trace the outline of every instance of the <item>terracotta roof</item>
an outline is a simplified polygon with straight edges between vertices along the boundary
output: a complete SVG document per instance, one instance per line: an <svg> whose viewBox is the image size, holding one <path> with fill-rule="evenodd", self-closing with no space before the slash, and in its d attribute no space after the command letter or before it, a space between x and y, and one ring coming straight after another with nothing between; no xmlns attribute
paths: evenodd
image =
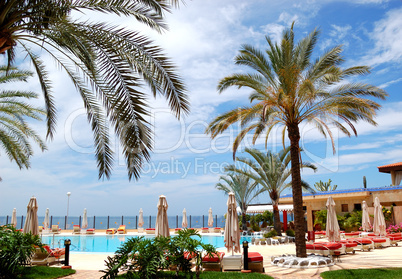
<svg viewBox="0 0 402 279"><path fill-rule="evenodd" d="M387 164L389 165L379 166L378 168L380 173L381 172L390 173L390 171L395 171L402 170L402 162L397 162L399 163Z"/></svg>

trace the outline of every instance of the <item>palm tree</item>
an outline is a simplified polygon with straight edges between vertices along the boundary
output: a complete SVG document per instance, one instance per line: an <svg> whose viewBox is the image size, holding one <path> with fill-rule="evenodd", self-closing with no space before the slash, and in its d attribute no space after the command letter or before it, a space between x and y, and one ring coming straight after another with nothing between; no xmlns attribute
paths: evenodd
<svg viewBox="0 0 402 279"><path fill-rule="evenodd" d="M78 20L70 16L71 12L106 14L131 17L159 32L167 29L164 19L164 12L170 12L172 7L178 5L179 0L140 0L126 1L104 0L0 0L0 53L6 53L10 66L21 51L32 62L43 90L47 113L47 138L52 138L55 132L56 108L50 82L45 66L35 50L39 49L52 57L60 69L64 70L82 97L94 138L96 158L100 177L110 178L114 158L109 135L109 124L112 126L123 148L129 179L133 177L138 179L143 163L149 159L152 148L152 132L150 124L146 119L151 114L147 99L148 91L155 97L158 93L166 98L173 113L179 118L190 110L184 85L171 61L164 55L162 50L146 37L135 31L113 25L109 23Z"/></svg>
<svg viewBox="0 0 402 279"><path fill-rule="evenodd" d="M248 176L240 174L229 173L225 176L220 176L221 182L218 182L215 187L217 189L223 191L228 195L232 191L235 195L236 200L241 210L242 218L242 229L247 230L246 212L248 206L251 202L259 193L257 189L258 182L251 183L250 179Z"/></svg>
<svg viewBox="0 0 402 279"><path fill-rule="evenodd" d="M33 149L29 140L32 139L39 146L42 151L46 150L46 145L36 133L35 131L31 129L26 121L29 119L41 120L41 116L46 113L39 108L34 107L25 102L27 100L39 97L36 93L24 91L6 90L0 90L0 142L8 158L16 163L20 169L30 167L30 162L29 160L33 153ZM28 77L32 76L32 73L25 71L20 71L13 67L9 69L6 75L7 67L3 65L0 69L0 86L12 82L27 81Z"/></svg>
<svg viewBox="0 0 402 279"><path fill-rule="evenodd" d="M282 192L291 186L291 182L287 182L291 174L291 170L288 168L290 161L290 149L289 147L277 153L273 153L269 150L266 154L256 149L245 148L245 152L250 155L252 159L243 157L236 157L236 161L242 163L248 167L248 169L242 168L238 168L233 164L225 168L225 170L241 174L250 178L261 186L261 190L257 193L267 192L271 198L274 216L274 227L280 236L281 234L281 228L279 212L279 199ZM314 165L304 161L301 165L302 168L309 168L315 170L317 169ZM312 190L308 184L302 180L302 185L303 189L310 191Z"/></svg>
<svg viewBox="0 0 402 279"><path fill-rule="evenodd" d="M247 87L253 90L249 97L251 105L230 111L218 117L210 123L207 132L211 134L212 138L223 132L231 125L237 122L241 123L242 128L233 144L234 156L237 148L248 132L253 132L253 143L259 136L264 134L267 140L273 127L283 125L283 143L287 135L290 142L292 185L296 239L296 253L298 257L306 257L303 204L300 169L300 137L299 124L304 123L314 125L324 136L330 136L334 153L335 149L331 127L337 127L346 135L351 136L349 129L357 136L354 124L360 120L376 125L374 117L381 106L369 98L379 98L384 100L387 95L382 89L369 84L353 82L348 82L348 78L368 74L371 70L366 66L357 66L344 69L340 67L344 61L342 57L342 46L336 46L311 62L311 57L320 32L316 29L296 43L294 37L293 23L291 28L284 30L281 41L275 44L267 35L268 48L263 52L250 45L243 45L239 55L235 57L235 64L244 65L257 72L234 74L224 78L219 82L218 91L222 92L231 86L242 87Z"/></svg>
<svg viewBox="0 0 402 279"><path fill-rule="evenodd" d="M320 180L320 181L315 183L314 186L318 191L332 191L336 190L337 186L338 185L331 185L332 180L330 179L329 178L328 182L324 182Z"/></svg>

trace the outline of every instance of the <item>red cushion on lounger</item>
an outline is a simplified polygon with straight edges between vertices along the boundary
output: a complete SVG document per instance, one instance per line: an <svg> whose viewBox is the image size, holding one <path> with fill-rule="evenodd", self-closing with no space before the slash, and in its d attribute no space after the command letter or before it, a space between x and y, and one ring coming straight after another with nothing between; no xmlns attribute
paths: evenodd
<svg viewBox="0 0 402 279"><path fill-rule="evenodd" d="M204 262L220 262L221 258L226 254L223 252L219 252L215 253L211 253L212 257L211 258L208 254L203 257L202 260Z"/></svg>
<svg viewBox="0 0 402 279"><path fill-rule="evenodd" d="M155 228L148 228L145 230L155 230Z"/></svg>
<svg viewBox="0 0 402 279"><path fill-rule="evenodd" d="M352 232L348 233L344 233L346 237L347 236L353 236L358 235L361 233L359 232Z"/></svg>
<svg viewBox="0 0 402 279"><path fill-rule="evenodd" d="M175 228L175 231L180 231L182 229L180 228Z"/></svg>
<svg viewBox="0 0 402 279"><path fill-rule="evenodd" d="M385 238L372 238L373 242L376 243L382 243L386 242L387 239Z"/></svg>
<svg viewBox="0 0 402 279"><path fill-rule="evenodd" d="M341 244L348 248L355 247L358 245L356 242L350 242L344 241L340 241Z"/></svg>
<svg viewBox="0 0 402 279"><path fill-rule="evenodd" d="M327 233L323 231L315 231L315 234L318 235L324 235Z"/></svg>
<svg viewBox="0 0 402 279"><path fill-rule="evenodd" d="M371 239L367 238L357 238L352 241L356 242L358 244L364 244L362 245L372 244L372 243Z"/></svg>
<svg viewBox="0 0 402 279"><path fill-rule="evenodd" d="M208 227L204 227L204 228L201 229L203 230L208 230L209 228Z"/></svg>
<svg viewBox="0 0 402 279"><path fill-rule="evenodd" d="M316 243L310 244L312 243L306 243L306 249L311 250L329 250L327 249L326 249L322 243Z"/></svg>
<svg viewBox="0 0 402 279"><path fill-rule="evenodd" d="M392 241L398 241L402 240L402 236L394 236L388 235L387 237Z"/></svg>
<svg viewBox="0 0 402 279"><path fill-rule="evenodd" d="M330 250L334 250L338 249L342 247L342 244L340 243L335 242L331 242L329 243L325 243L325 247L329 249Z"/></svg>
<svg viewBox="0 0 402 279"><path fill-rule="evenodd" d="M261 262L263 261L263 257L260 253L256 252L249 252L248 255L248 262Z"/></svg>

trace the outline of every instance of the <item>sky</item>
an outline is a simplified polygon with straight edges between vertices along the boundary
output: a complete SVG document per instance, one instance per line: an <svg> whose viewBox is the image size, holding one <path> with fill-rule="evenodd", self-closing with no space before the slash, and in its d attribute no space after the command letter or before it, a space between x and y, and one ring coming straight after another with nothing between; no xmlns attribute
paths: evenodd
<svg viewBox="0 0 402 279"><path fill-rule="evenodd" d="M270 1L256 0L188 0L165 17L170 29L160 35L128 18L113 18L113 23L140 30L160 45L174 62L187 87L191 106L191 113L179 121L171 114L164 98L148 96L149 103L152 107L150 120L154 127L155 139L154 151L139 180L129 182L123 156L119 155L119 146L115 140L114 150L117 155L111 180L99 180L93 148L91 131L87 123L82 101L68 78L45 53L40 53L50 74L58 113L56 137L47 143L49 149L42 153L37 149L31 161L31 168L21 170L0 150L0 216L10 215L15 207L19 216L26 213L26 206L31 196L37 197L39 207L38 214L43 216L47 207L53 216L64 216L67 212L68 192L72 192L69 201L69 216L79 216L86 207L90 216L134 216L142 208L145 215L156 215L158 196L162 194L168 198L168 215L180 215L184 207L189 215L207 215L210 207L218 215L225 214L227 196L214 188L226 166L233 163L231 146L236 135L236 127L214 140L204 133L206 126L217 116L236 107L248 105L248 95L251 90L231 88L218 95L216 88L219 80L234 73L245 72L249 69L234 65L233 59L242 45L246 43L263 50L267 47L265 36L270 36L275 42L294 20L297 40L319 27L321 33L312 58L317 57L336 45L343 45L344 67L367 65L372 67L371 74L361 77L356 81L374 84L386 90L390 97L380 102L382 108L376 117L377 126L361 123L356 124L358 137L348 137L334 130L336 154L332 152L331 142L309 126L301 126L301 145L304 151L302 159L318 166L317 172L302 170L302 178L313 186L315 182L330 180L341 189L361 188L365 175L368 187L390 186L390 174L378 173L378 166L402 161L402 91L402 1L371 0L341 1L335 0ZM281 129L277 129L269 140L268 149L276 152L282 150ZM41 93L37 79L31 78L28 83L13 85L24 90L30 90ZM32 65L22 55L17 66L21 69L32 69ZM45 122L36 122L31 125L45 138ZM268 195L263 193L253 203L270 203ZM241 157L245 147L253 147L247 139L239 148L237 155ZM254 147L265 151L265 146L261 139ZM85 15L92 19L103 20L105 16ZM0 62L6 63L3 55ZM42 107L44 101L37 101Z"/></svg>

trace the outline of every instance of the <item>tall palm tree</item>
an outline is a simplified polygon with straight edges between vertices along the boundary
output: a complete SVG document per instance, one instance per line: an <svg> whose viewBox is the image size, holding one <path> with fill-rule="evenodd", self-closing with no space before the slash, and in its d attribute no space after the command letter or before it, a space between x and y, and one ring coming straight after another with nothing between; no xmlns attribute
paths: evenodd
<svg viewBox="0 0 402 279"><path fill-rule="evenodd" d="M260 185L262 189L257 193L267 192L271 199L273 208L274 222L274 227L280 236L281 232L281 228L279 212L279 199L282 192L291 186L291 184L288 180L291 174L290 168L288 168L290 161L290 149L289 147L277 153L273 153L270 151L264 153L256 149L245 148L245 152L250 155L252 159L244 157L236 157L236 161L242 163L249 168L239 168L232 164L225 168L225 170L241 174L248 177ZM309 168L315 170L317 169L314 165L304 161L301 165L302 168ZM312 190L308 184L308 183L302 180L302 185L303 189L310 191Z"/></svg>
<svg viewBox="0 0 402 279"><path fill-rule="evenodd" d="M221 182L218 182L215 187L217 189L223 191L228 195L232 191L235 195L236 200L241 210L242 218L242 229L247 230L246 212L248 206L251 202L259 193L257 188L258 182L252 182L248 176L241 174L228 173L228 174L224 176L220 176Z"/></svg>
<svg viewBox="0 0 402 279"><path fill-rule="evenodd" d="M0 90L0 144L8 158L16 163L20 169L30 167L30 158L34 152L30 142L30 138L39 146L42 151L46 150L46 145L36 133L35 131L30 128L27 122L28 119L42 120L40 117L46 113L41 109L33 106L25 101L39 97L36 93L26 91L6 90ZM0 69L0 85L4 85L12 82L27 81L28 77L32 76L32 72L20 71L13 67L9 69L7 74L7 67L3 65Z"/></svg>
<svg viewBox="0 0 402 279"><path fill-rule="evenodd" d="M378 98L384 100L387 95L385 91L373 85L347 81L353 77L368 74L371 70L366 66L358 66L342 69L341 65L344 61L342 57L342 46L336 46L312 61L312 54L320 32L316 29L296 43L294 36L293 23L291 28L284 30L281 41L275 44L267 35L268 48L263 52L250 45L243 45L239 55L235 57L235 64L249 66L256 73L246 73L234 74L224 78L219 82L218 91L222 92L231 86L251 88L252 92L249 97L251 105L224 113L211 122L207 130L213 138L224 131L231 125L237 122L241 123L242 128L233 144L234 153L247 133L253 132L254 143L260 135L265 135L267 141L273 127L283 125L283 143L287 134L290 143L292 184L296 239L296 253L298 257L306 257L303 204L300 169L300 135L299 126L303 123L314 125L323 135L330 137L335 153L335 149L331 127L337 127L346 135L351 136L349 129L357 136L354 124L360 120L376 125L374 118L381 105L368 98Z"/></svg>
<svg viewBox="0 0 402 279"><path fill-rule="evenodd" d="M81 96L84 104L94 137L95 153L99 171L99 177L110 177L114 159L110 141L109 126L110 123L122 146L127 166L129 179L139 177L144 161L148 160L152 149L152 132L150 124L146 119L150 113L149 105L147 99L148 91L155 97L158 93L166 98L172 111L177 118L188 112L189 106L184 85L171 61L164 55L162 50L146 37L135 31L103 22L94 22L75 19L70 16L71 12L106 14L131 17L159 32L167 29L164 19L164 12L170 12L172 7L178 5L179 0L39 0L0 0L0 53L6 53L9 65L14 64L16 56L22 52L33 64L44 95L47 113L48 138L52 138L55 131L56 108L49 78L43 62L37 54L38 49L48 54L61 69L65 71Z"/></svg>

